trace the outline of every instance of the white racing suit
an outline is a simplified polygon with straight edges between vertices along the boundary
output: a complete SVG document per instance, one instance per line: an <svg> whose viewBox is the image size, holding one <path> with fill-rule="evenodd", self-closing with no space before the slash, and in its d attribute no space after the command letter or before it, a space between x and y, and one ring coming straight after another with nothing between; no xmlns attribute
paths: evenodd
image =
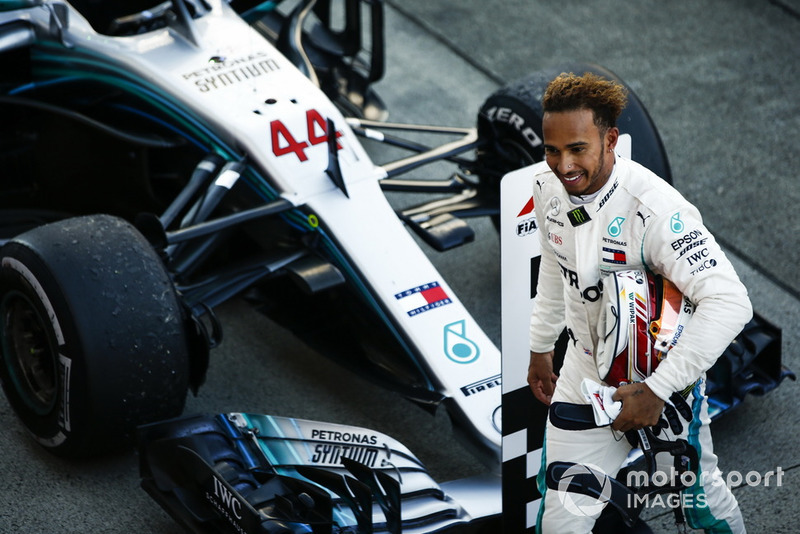
<svg viewBox="0 0 800 534"><path fill-rule="evenodd" d="M613 173L599 193L586 203L569 195L544 161L532 167L534 203L542 250L538 284L531 317L530 348L534 353L553 350L555 342L566 326L570 339L552 401L587 404L580 388L583 377L600 382L594 357L602 348L597 332L604 275L616 270L641 269L663 275L697 306L695 313L684 329L679 342L645 382L662 401L701 379L689 400L695 416L690 424L684 424L683 436L699 451L701 473L694 487L684 493L693 495L683 507L689 526L712 532L744 532L739 506L727 486L719 483L716 457L713 453L703 383L704 375L753 315L747 292L725 255L702 221L699 212L672 187L644 167L617 155ZM544 469L552 461L572 462L590 466L614 477L631 448L624 436L608 427L573 432L555 427L548 421L538 486L543 496L537 530L547 533L589 532L600 510L586 515L564 505L563 492L547 490L543 478Z"/></svg>

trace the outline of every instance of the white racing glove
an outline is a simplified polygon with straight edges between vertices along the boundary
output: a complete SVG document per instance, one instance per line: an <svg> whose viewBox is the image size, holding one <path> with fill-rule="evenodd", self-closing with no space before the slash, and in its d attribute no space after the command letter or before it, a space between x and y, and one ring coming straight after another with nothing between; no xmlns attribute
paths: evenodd
<svg viewBox="0 0 800 534"><path fill-rule="evenodd" d="M608 426L613 422L622 410L622 402L611 400L616 388L602 385L589 379L584 378L581 384L581 390L584 396L593 409L595 422L597 426Z"/></svg>

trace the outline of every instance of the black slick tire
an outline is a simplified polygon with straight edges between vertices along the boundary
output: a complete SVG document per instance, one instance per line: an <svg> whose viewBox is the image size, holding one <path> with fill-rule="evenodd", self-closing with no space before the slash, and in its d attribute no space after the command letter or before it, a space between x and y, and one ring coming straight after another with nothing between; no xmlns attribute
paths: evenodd
<svg viewBox="0 0 800 534"><path fill-rule="evenodd" d="M137 425L181 414L188 389L189 355L182 308L171 280L155 250L130 224L116 217L100 215L69 219L41 226L12 239L0 249L0 380L10 404L35 439L50 452L63 457L84 457L108 451L131 442Z"/></svg>

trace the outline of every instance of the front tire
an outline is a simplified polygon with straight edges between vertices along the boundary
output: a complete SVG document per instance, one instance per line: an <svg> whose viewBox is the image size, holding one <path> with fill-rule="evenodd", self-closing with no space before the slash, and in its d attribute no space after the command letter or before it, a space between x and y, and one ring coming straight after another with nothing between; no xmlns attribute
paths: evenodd
<svg viewBox="0 0 800 534"><path fill-rule="evenodd" d="M38 227L11 240L0 251L0 380L10 404L36 440L50 452L64 457L82 457L104 452L130 442L137 425L181 414L188 389L189 354L181 304L161 260L146 240L128 223L116 217L101 215L70 219Z"/></svg>

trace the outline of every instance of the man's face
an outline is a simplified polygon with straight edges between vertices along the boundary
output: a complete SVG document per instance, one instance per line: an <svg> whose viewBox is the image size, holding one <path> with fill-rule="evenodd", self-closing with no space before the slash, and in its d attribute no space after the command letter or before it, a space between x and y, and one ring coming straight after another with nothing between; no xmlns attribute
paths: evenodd
<svg viewBox="0 0 800 534"><path fill-rule="evenodd" d="M616 144L619 133L617 128L611 128L602 133L594 123L593 111L586 109L558 112L546 112L543 117L543 127L545 158L549 166L559 179L569 194L578 196L587 195L598 191L609 179L614 163L613 149Z"/></svg>

